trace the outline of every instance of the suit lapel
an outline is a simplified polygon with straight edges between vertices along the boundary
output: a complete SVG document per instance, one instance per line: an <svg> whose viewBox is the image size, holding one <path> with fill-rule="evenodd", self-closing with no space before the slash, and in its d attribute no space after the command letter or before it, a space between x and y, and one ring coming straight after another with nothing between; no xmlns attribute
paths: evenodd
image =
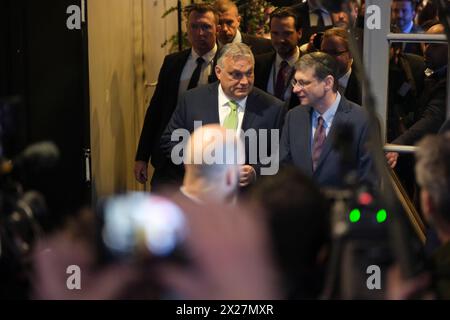
<svg viewBox="0 0 450 320"><path fill-rule="evenodd" d="M215 68L217 64L218 57L220 50L218 49L213 59L213 62L211 74L208 77L208 83L212 83L218 81L215 71Z"/></svg>
<svg viewBox="0 0 450 320"><path fill-rule="evenodd" d="M260 55L256 58L255 67L255 86L259 88L266 92L268 84L271 71L273 67L273 62L275 61L276 53L267 53Z"/></svg>
<svg viewBox="0 0 450 320"><path fill-rule="evenodd" d="M334 137L336 131L336 127L346 122L347 120L347 115L349 108L343 96L341 96L341 100L335 114L328 136L326 137L325 144L322 150L316 172L318 171L328 155L332 149Z"/></svg>
<svg viewBox="0 0 450 320"><path fill-rule="evenodd" d="M351 67L353 68L351 73L349 79L344 95L346 99L351 101L357 104L361 105L362 101L362 93L360 83L358 80L357 73L358 71L355 66Z"/></svg>
<svg viewBox="0 0 450 320"><path fill-rule="evenodd" d="M241 128L244 132L245 131L250 128L252 128L252 124L254 120L257 113L259 113L258 107L257 98L259 94L254 90L252 90L247 99L246 104L243 120Z"/></svg>
<svg viewBox="0 0 450 320"><path fill-rule="evenodd" d="M311 131L312 133L311 121L313 110L313 108L309 106L307 107L300 106L299 108L307 108L305 111L305 116L301 117L301 123L298 124L298 128L301 128L301 132L299 138L297 140L300 144L298 150L306 150L306 152L302 152L301 154L303 158L300 163L305 163L305 170L308 170L308 172L311 176L313 173L312 157L311 142ZM301 137L306 137L302 139Z"/></svg>
<svg viewBox="0 0 450 320"><path fill-rule="evenodd" d="M267 61L267 67L266 72L264 75L264 80L265 86L264 90L265 92L268 88L268 84L270 80L270 75L272 71L273 69L274 71L274 66L276 59L276 53L272 53L270 57L270 60ZM273 87L275 88L275 83L273 83Z"/></svg>
<svg viewBox="0 0 450 320"><path fill-rule="evenodd" d="M205 120L209 123L220 123L219 113L218 96L218 87L219 83L217 81L217 83L209 85L208 86L209 94L205 97L206 101L205 108Z"/></svg>
<svg viewBox="0 0 450 320"><path fill-rule="evenodd" d="M183 71L185 64L186 64L190 54L191 50L192 49L187 49L181 52L180 53L178 59L175 60L173 67L174 72L173 73L173 79L177 79L176 80L171 82L174 83L174 90L170 91L173 92L178 96L181 75Z"/></svg>

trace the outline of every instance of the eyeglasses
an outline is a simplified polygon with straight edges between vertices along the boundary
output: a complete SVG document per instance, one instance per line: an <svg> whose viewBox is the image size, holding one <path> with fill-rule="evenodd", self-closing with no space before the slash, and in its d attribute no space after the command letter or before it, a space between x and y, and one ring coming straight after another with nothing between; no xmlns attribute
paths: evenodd
<svg viewBox="0 0 450 320"><path fill-rule="evenodd" d="M292 87L294 88L299 87L297 88L302 89L308 86L313 82L311 81L297 81L296 79L292 79L291 82Z"/></svg>
<svg viewBox="0 0 450 320"><path fill-rule="evenodd" d="M323 50L321 51L331 56L336 57L348 52L349 52L349 50L339 51L323 51Z"/></svg>
<svg viewBox="0 0 450 320"><path fill-rule="evenodd" d="M233 80L241 80L244 76L248 79L252 79L254 77L254 73L253 70L249 71L245 73L240 72L236 71L230 72L232 73L227 72L224 70L226 73L230 75Z"/></svg>

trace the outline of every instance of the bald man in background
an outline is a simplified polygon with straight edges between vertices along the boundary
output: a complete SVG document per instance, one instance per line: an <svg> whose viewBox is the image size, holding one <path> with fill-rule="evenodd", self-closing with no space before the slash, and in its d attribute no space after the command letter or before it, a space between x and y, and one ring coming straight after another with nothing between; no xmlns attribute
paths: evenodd
<svg viewBox="0 0 450 320"><path fill-rule="evenodd" d="M235 196L239 185L239 179L240 165L245 164L245 150L242 141L234 134L227 136L227 129L217 124L209 124L201 127L195 130L191 135L187 143L186 152L184 156L185 175L180 191L184 196L195 202L200 203L207 201L225 202ZM219 154L223 157L213 158L217 160L212 163L208 161L212 156Z"/></svg>

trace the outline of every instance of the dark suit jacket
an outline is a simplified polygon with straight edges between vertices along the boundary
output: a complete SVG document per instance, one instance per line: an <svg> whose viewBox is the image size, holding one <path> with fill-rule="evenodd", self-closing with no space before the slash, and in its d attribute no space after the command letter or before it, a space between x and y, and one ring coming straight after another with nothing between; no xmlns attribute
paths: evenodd
<svg viewBox="0 0 450 320"><path fill-rule="evenodd" d="M191 134L194 130L194 121L201 121L202 125L220 123L218 107L218 82L187 91L179 103L161 139L161 146L166 157L170 160L172 149L180 142L171 140L172 133L177 129L187 129ZM278 99L254 87L247 99L244 117L242 124L242 130L253 129L267 129L268 142L270 142L270 129L281 129L285 114L284 103ZM258 173L260 160L258 151L257 163L250 163L249 153L250 147L247 140L245 144L246 159L246 163L252 165ZM179 178L182 179L182 171L179 171ZM258 147L259 145L259 136L258 138Z"/></svg>
<svg viewBox="0 0 450 320"><path fill-rule="evenodd" d="M261 54L270 52L274 51L273 47L272 46L271 40L260 37L257 37L252 35L241 33L243 43L248 45L255 56Z"/></svg>
<svg viewBox="0 0 450 320"><path fill-rule="evenodd" d="M355 65L354 64L352 68L352 72L350 75L349 79L344 95L347 99L359 105L362 105L362 88L361 83L357 78L356 74Z"/></svg>
<svg viewBox="0 0 450 320"><path fill-rule="evenodd" d="M273 64L276 59L276 52L271 52L273 53L268 53L260 55L255 57L255 86L262 90L266 92L269 81L271 71L273 67ZM286 103L288 110L300 104L297 96L292 92L290 100ZM288 90L292 90L292 88L289 84Z"/></svg>
<svg viewBox="0 0 450 320"><path fill-rule="evenodd" d="M302 36L299 42L301 45L309 42L310 37L315 33L319 32L323 32L328 29L333 27L333 25L329 26L319 27L315 26L311 26L309 12L309 6L308 2L303 2L298 4L292 5L291 8L296 12L297 16L300 20L302 29Z"/></svg>
<svg viewBox="0 0 450 320"><path fill-rule="evenodd" d="M374 174L374 164L365 145L368 138L368 128L369 124L367 115L364 109L342 97L335 116L320 157L317 169L313 172L312 166L311 145L311 136L312 132L311 123L313 108L309 106L300 106L288 111L282 132L282 136L280 144L280 160L281 164L292 164L299 168L306 174L312 177L321 187L337 187L343 185L342 169L341 164L341 155L333 148L333 144L340 125L351 125L353 128L353 142L351 146L349 155L356 165L358 176L360 181L376 184L376 180Z"/></svg>
<svg viewBox="0 0 450 320"><path fill-rule="evenodd" d="M158 77L158 83L146 113L144 122L136 154L135 160L148 162L150 158L152 164L155 169L155 173L152 182L159 176L159 170L167 171L167 176L173 170L161 151L160 146L160 139L163 132L168 123L177 104L179 87L179 81L181 74L190 54L191 48L186 50L168 55L165 58ZM217 81L214 73L210 77L209 82Z"/></svg>
<svg viewBox="0 0 450 320"><path fill-rule="evenodd" d="M423 91L424 81L425 76L424 74L425 66L423 57L412 54L400 54L397 65L394 58L390 59L389 73L388 102L388 112L387 133L388 141L391 142L402 134L405 130L413 125L415 121L415 114L418 110L417 106L420 95ZM401 88L407 88L404 90Z"/></svg>
<svg viewBox="0 0 450 320"><path fill-rule="evenodd" d="M436 134L446 119L446 85L447 81L446 76L446 71L439 75L434 75L426 79L425 80L424 88L419 100L417 109L414 113L414 119L415 123L391 143L395 144L408 145L413 145L427 134Z"/></svg>
<svg viewBox="0 0 450 320"><path fill-rule="evenodd" d="M420 43L404 43L403 48L403 53L414 54L421 56L423 56L423 51ZM418 33L423 33L423 29L419 26L415 24L414 23L413 27L410 32L411 34Z"/></svg>

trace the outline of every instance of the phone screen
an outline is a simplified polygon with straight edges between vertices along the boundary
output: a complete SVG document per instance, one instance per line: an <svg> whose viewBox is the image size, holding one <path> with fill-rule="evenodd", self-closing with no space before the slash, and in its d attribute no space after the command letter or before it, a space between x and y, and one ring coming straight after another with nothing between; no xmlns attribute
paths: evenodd
<svg viewBox="0 0 450 320"><path fill-rule="evenodd" d="M186 223L184 215L181 209L174 203L168 199L143 192L135 192L113 197L106 200L104 207L104 223L102 231L102 238L105 245L112 253L122 256L130 256L139 248L145 248L151 255L162 257L169 256L184 239L186 232Z"/></svg>

